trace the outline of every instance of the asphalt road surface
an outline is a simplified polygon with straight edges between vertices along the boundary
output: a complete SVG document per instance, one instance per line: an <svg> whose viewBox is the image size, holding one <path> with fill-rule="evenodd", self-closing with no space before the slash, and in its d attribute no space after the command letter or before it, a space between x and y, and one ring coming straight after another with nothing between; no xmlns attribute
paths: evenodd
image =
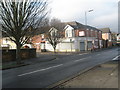
<svg viewBox="0 0 120 90"><path fill-rule="evenodd" d="M89 53L79 54L75 54L67 57L61 58L57 58L57 59L52 61L39 63L32 65L30 65L22 67L6 70L3 70L2 75L2 88L43 88L48 87L48 86L53 84L61 80L63 80L86 69L92 67L96 66L97 65L111 60L115 60L119 55L118 52L118 48L113 48L115 49L109 49L97 52Z"/></svg>

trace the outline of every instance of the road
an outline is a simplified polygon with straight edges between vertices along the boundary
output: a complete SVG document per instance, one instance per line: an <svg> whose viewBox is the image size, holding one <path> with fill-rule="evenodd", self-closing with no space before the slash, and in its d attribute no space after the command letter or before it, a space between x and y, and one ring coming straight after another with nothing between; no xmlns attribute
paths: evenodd
<svg viewBox="0 0 120 90"><path fill-rule="evenodd" d="M118 53L118 49L116 48L112 49L110 49L97 52L89 53L79 54L75 54L67 57L61 58L57 58L57 59L52 61L39 63L32 65L30 65L22 67L6 70L3 70L2 75L3 83L2 83L3 88L43 88L48 87L48 86L53 84L61 80L63 80L71 76L83 71L84 70L88 68L93 67L99 64L115 59L119 56Z"/></svg>

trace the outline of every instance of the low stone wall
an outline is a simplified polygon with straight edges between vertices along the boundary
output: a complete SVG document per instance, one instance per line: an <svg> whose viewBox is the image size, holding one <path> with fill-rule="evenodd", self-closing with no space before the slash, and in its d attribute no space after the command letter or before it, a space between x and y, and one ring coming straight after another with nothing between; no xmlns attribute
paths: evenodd
<svg viewBox="0 0 120 90"><path fill-rule="evenodd" d="M15 61L16 59L16 49L11 49L13 50L2 50L2 62L4 62ZM21 49L21 56L22 60L26 59L35 58L36 56L36 49L32 48L33 49Z"/></svg>

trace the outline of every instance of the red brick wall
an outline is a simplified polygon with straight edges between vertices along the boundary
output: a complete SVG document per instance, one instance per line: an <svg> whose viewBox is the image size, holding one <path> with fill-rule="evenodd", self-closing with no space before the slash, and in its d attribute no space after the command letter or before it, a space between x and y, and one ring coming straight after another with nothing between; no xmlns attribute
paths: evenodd
<svg viewBox="0 0 120 90"><path fill-rule="evenodd" d="M32 38L32 43L40 43L42 41L42 37L39 35L37 35Z"/></svg>
<svg viewBox="0 0 120 90"><path fill-rule="evenodd" d="M95 37L98 37L98 31L95 31Z"/></svg>
<svg viewBox="0 0 120 90"><path fill-rule="evenodd" d="M79 30L75 30L75 37L78 37L79 35Z"/></svg>
<svg viewBox="0 0 120 90"><path fill-rule="evenodd" d="M85 37L86 35L86 31L84 30L79 30L78 33L79 36L79 32L84 31Z"/></svg>
<svg viewBox="0 0 120 90"><path fill-rule="evenodd" d="M98 32L98 36L101 41L102 39L102 33Z"/></svg>
<svg viewBox="0 0 120 90"><path fill-rule="evenodd" d="M95 30L92 31L92 36L95 37L96 37L95 32Z"/></svg>
<svg viewBox="0 0 120 90"><path fill-rule="evenodd" d="M91 37L91 32L92 31L88 30L89 33L88 36Z"/></svg>
<svg viewBox="0 0 120 90"><path fill-rule="evenodd" d="M99 33L97 30L97 32L94 30L86 30L80 29L82 30L75 30L75 36L78 37L79 36L79 32L82 31L86 32L85 33L85 36L90 37L96 37L97 34L97 38L98 36L101 40L102 38L102 33Z"/></svg>
<svg viewBox="0 0 120 90"><path fill-rule="evenodd" d="M83 29L79 30L75 30L75 37L79 37L79 33L80 31L84 31L85 33L85 38L86 36L89 37L95 37L100 38L98 39L102 40L102 33L98 33L100 32L96 30L86 30ZM97 31L97 32L96 33L96 31ZM96 35L97 35L98 36L96 36Z"/></svg>
<svg viewBox="0 0 120 90"><path fill-rule="evenodd" d="M93 30L89 31L91 32L91 37L93 37Z"/></svg>

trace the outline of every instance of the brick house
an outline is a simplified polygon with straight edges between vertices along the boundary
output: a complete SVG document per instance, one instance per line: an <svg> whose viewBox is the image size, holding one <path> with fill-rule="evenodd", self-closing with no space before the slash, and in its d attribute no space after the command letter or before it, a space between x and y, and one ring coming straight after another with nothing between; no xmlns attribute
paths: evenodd
<svg viewBox="0 0 120 90"><path fill-rule="evenodd" d="M36 32L36 36L35 34L32 38L31 36L31 41L29 41L33 44L34 48L36 48L37 51L41 51L41 45L45 43L46 42L45 37L45 33L51 28L48 26L44 27L39 28L37 34Z"/></svg>
<svg viewBox="0 0 120 90"><path fill-rule="evenodd" d="M112 46L112 34L110 30L110 28L102 28L100 29L102 32L102 36L104 48L106 48Z"/></svg>
<svg viewBox="0 0 120 90"><path fill-rule="evenodd" d="M62 41L65 43L71 43L71 46L69 44L69 48L71 47L71 50L70 49L67 51L73 51L73 52L76 51L86 51L92 49L92 47L97 48L102 48L102 31L96 28L89 26L84 25L79 23L80 22L73 21L75 22L67 22L67 24L64 29L65 31L65 40ZM68 44L67 47L65 48L68 48Z"/></svg>
<svg viewBox="0 0 120 90"><path fill-rule="evenodd" d="M111 41L112 39L110 28L104 28L100 29L102 32L102 38L105 40Z"/></svg>
<svg viewBox="0 0 120 90"><path fill-rule="evenodd" d="M63 35L64 33L64 37L63 37L61 42L57 45L56 50L56 51L61 52L74 52L85 51L90 50L94 48L102 48L102 31L94 27L84 25L79 23L75 21L71 22L67 22L64 24L66 24L63 30L62 31ZM47 51L53 51L52 47L49 46L51 45L47 45L50 43L46 42L45 44Z"/></svg>

